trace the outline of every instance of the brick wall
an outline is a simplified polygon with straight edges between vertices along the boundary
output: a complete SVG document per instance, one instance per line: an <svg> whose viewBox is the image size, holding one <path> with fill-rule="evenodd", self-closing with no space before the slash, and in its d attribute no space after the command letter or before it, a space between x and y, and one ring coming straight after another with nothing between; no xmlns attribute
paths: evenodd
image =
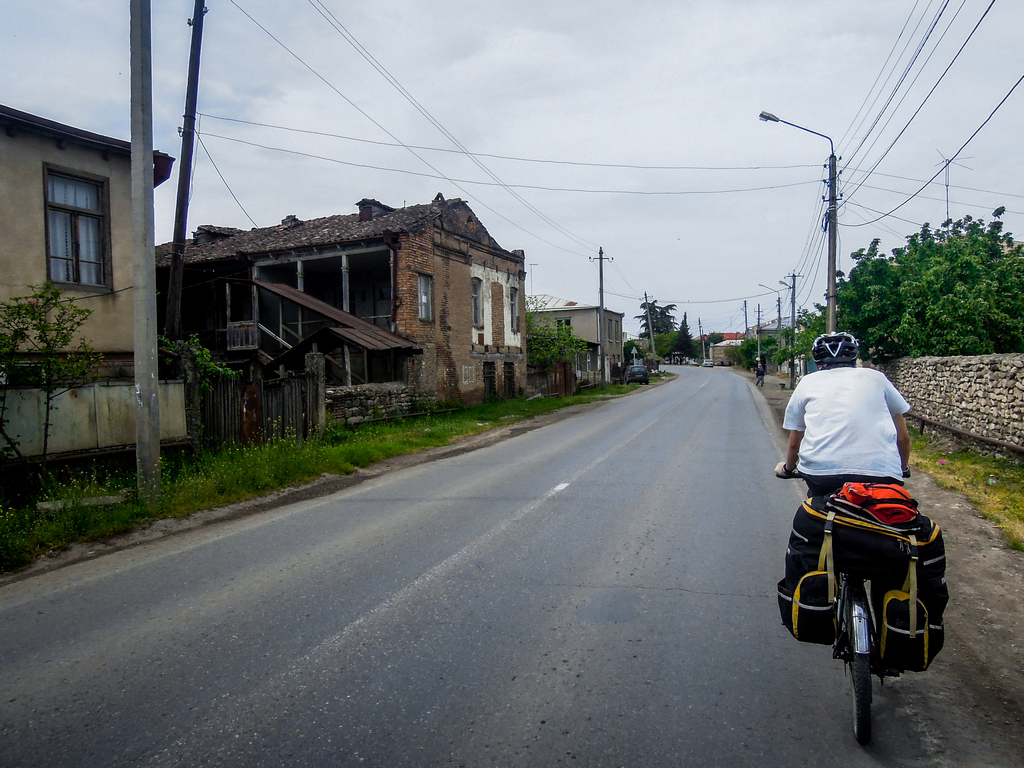
<svg viewBox="0 0 1024 768"><path fill-rule="evenodd" d="M525 385L525 357L521 333L512 333L508 325L507 286L514 285L518 290L519 316L525 312L525 288L522 255L505 252L494 246L475 242L436 225L400 237L397 261L395 315L397 332L416 342L423 350L423 355L411 359L408 385L418 397L430 392L440 399L454 399L469 403L482 401L484 395L483 362L494 362L497 373L499 395L504 391L504 363L512 362L516 373L516 389ZM419 318L419 275L429 275L432 280L433 317L427 322ZM474 327L472 321L471 280L475 277L482 280L481 300L485 327Z"/></svg>
<svg viewBox="0 0 1024 768"><path fill-rule="evenodd" d="M878 366L911 403L913 411L947 425L1024 447L1024 354L975 356L902 358ZM975 447L985 452L996 452L993 447L979 441L972 441Z"/></svg>
<svg viewBox="0 0 1024 768"><path fill-rule="evenodd" d="M505 307L504 292L504 285L499 282L491 282L491 330L492 344L496 346L504 346L505 332L504 311Z"/></svg>

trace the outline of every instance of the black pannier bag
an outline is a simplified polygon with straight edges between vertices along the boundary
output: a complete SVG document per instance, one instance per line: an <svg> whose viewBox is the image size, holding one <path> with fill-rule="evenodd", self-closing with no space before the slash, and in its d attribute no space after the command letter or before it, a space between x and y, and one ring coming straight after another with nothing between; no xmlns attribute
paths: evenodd
<svg viewBox="0 0 1024 768"><path fill-rule="evenodd" d="M924 671L943 646L944 631L939 614L937 622L931 614L923 597L932 597L929 601L934 605L940 604L929 593L929 588L921 589L917 582L921 569L919 563L920 551L915 537L911 536L911 560L906 579L901 588L887 591L881 601L880 654L884 664L893 669L913 671ZM940 605L945 606L945 592Z"/></svg>
<svg viewBox="0 0 1024 768"><path fill-rule="evenodd" d="M783 623L795 637L803 642L831 645L836 639L836 624L834 590L830 585L829 574L824 570L813 570L809 572L802 572L795 559L787 552L787 578L778 583L778 602Z"/></svg>
<svg viewBox="0 0 1024 768"><path fill-rule="evenodd" d="M783 623L797 639L807 642L830 643L834 640L835 618L824 607L835 608L835 573L843 572L868 580L877 623L885 630L886 665L894 669L923 670L942 646L942 615L949 597L945 582L945 552L940 528L923 514L906 523L883 524L860 507L839 497L810 497L795 515L786 558L786 576L778 585L779 608ZM911 593L914 597L916 623L911 634L910 615ZM798 586L805 577L812 581L800 590L801 600L793 600ZM826 583L824 599L817 585ZM890 625L885 625L887 604ZM904 651L905 639L912 647ZM922 611L926 618L917 618Z"/></svg>

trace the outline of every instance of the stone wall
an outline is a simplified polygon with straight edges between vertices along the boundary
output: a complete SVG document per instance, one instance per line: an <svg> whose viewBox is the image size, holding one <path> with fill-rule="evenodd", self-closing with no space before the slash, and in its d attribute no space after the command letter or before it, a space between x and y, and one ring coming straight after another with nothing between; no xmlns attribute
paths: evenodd
<svg viewBox="0 0 1024 768"><path fill-rule="evenodd" d="M401 383L387 383L356 385L349 387L327 387L326 391L327 411L336 421L351 424L356 424L368 420L405 415L413 412L415 399L408 387Z"/></svg>
<svg viewBox="0 0 1024 768"><path fill-rule="evenodd" d="M1024 354L976 356L903 358L878 366L912 404L912 414L919 414L949 426L1024 447ZM1023 454L999 450L980 441L968 441L984 452L997 452L1019 460Z"/></svg>

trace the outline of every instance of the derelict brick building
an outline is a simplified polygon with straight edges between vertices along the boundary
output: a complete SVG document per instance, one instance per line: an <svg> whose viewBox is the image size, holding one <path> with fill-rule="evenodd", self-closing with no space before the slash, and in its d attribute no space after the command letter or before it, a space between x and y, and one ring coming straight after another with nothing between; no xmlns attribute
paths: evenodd
<svg viewBox="0 0 1024 768"><path fill-rule="evenodd" d="M395 209L366 198L358 203L359 213L303 221L289 215L277 226L247 231L202 225L186 246L182 317L184 334L196 333L202 342L227 362L240 366L256 364L269 371L293 366L313 347L326 355L328 376L341 385L402 381L419 397L479 402L489 396L515 396L525 384L525 260L523 252L502 250L466 203L437 196L431 203ZM158 247L158 266L165 281L171 248Z"/></svg>

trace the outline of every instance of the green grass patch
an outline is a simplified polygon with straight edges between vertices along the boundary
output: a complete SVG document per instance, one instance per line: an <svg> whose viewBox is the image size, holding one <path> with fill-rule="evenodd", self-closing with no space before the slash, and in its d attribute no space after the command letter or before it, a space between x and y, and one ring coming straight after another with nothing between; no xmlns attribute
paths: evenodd
<svg viewBox="0 0 1024 768"><path fill-rule="evenodd" d="M941 487L961 493L987 518L994 522L1003 532L1009 545L1024 552L1024 465L998 457L984 456L969 450L949 449L943 441L937 441L925 436L916 435L913 442L912 466L929 474Z"/></svg>
<svg viewBox="0 0 1024 768"><path fill-rule="evenodd" d="M460 439L562 408L636 390L640 384L598 386L574 397L498 400L448 413L436 413L388 421L365 423L352 428L342 424L330 424L323 439L300 443L284 440L257 447L228 447L218 451L205 451L195 454L165 451L161 458L162 496L148 503L135 497L134 459L96 460L87 464L60 468L41 482L37 477L6 485L7 499L14 498L13 486L21 485L16 503L0 498L0 573L22 567L41 555L64 549L73 542L97 540L134 529L156 519L187 516L197 511L249 499L329 473L344 475L388 458L450 444ZM122 503L106 506L86 506L84 499L115 494L129 488L129 498ZM36 511L36 501L63 500L71 504L58 510Z"/></svg>

